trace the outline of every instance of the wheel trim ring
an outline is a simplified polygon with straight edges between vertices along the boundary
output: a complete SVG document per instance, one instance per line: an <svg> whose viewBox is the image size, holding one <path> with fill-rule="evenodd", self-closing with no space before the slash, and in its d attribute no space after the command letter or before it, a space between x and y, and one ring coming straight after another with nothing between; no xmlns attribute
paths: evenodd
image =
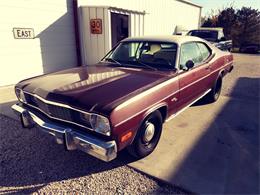
<svg viewBox="0 0 260 195"><path fill-rule="evenodd" d="M143 140L145 143L149 143L154 137L155 133L155 127L153 123L149 122L147 122L146 125L145 131L143 136Z"/></svg>

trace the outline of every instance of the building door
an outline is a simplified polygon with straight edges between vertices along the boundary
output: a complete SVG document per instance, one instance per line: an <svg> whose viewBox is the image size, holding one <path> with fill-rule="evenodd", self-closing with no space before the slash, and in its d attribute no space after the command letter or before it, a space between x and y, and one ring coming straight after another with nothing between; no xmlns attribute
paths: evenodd
<svg viewBox="0 0 260 195"><path fill-rule="evenodd" d="M112 43L112 47L113 47L120 41L125 38L129 36L129 16L127 15L115 13L112 12L111 15L111 29Z"/></svg>

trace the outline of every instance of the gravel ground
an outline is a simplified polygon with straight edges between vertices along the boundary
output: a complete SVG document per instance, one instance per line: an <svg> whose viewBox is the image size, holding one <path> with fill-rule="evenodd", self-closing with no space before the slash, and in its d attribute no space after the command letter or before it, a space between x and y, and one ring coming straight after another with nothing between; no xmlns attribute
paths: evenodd
<svg viewBox="0 0 260 195"><path fill-rule="evenodd" d="M49 136L42 133L36 129L26 130L22 129L20 123L10 118L0 115L0 194L6 194L15 193L19 194L38 193L56 193L63 194L67 192L75 193L102 194L188 194L188 192L156 180L125 165L133 160L124 152L120 154L118 158L108 164L79 151L66 152L62 145L57 145ZM234 54L235 60L235 70L224 79L222 95L230 96L238 98L241 97L259 98L260 56Z"/></svg>
<svg viewBox="0 0 260 195"><path fill-rule="evenodd" d="M85 154L79 151L66 152L62 145L58 145L47 135L41 133L36 129L27 130L22 129L20 123L4 116L0 114L0 135L1 139L0 144L0 194L9 193L25 194L37 192L38 193L58 193L75 192L102 194L183 194L185 191L158 181L148 176L129 168L126 164L131 161L125 153L120 154L119 158L109 163L103 162Z"/></svg>

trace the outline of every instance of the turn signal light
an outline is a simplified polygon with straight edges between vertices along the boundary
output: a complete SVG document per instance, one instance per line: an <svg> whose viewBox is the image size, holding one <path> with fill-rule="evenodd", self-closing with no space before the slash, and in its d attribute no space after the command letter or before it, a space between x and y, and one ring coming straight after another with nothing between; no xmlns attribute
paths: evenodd
<svg viewBox="0 0 260 195"><path fill-rule="evenodd" d="M129 132L122 136L120 141L123 142L124 142L131 138L133 134L131 130L130 132Z"/></svg>

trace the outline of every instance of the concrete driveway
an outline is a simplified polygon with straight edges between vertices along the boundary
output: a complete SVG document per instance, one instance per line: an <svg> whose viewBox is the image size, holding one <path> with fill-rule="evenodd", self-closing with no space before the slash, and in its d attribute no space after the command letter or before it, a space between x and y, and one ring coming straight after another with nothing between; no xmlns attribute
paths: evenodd
<svg viewBox="0 0 260 195"><path fill-rule="evenodd" d="M17 119L16 115L14 113L11 109L11 106L18 101L17 100L17 99L14 92L14 86L8 86L4 87L1 87L0 90L0 114L3 114L12 118Z"/></svg>
<svg viewBox="0 0 260 195"><path fill-rule="evenodd" d="M235 60L235 68L231 74L224 78L222 95L216 104L206 104L199 102L194 105L177 117L164 125L164 130L159 144L155 151L148 157L131 163L128 165L133 168L171 184L176 185L195 193L238 194L259 194L259 129L259 110L260 56L240 54L234 54ZM14 117L10 109L10 105L14 103L15 100L12 87L4 89L5 93L0 97L0 112L12 117Z"/></svg>
<svg viewBox="0 0 260 195"><path fill-rule="evenodd" d="M148 157L130 164L130 166L175 185L177 185L196 193L210 194L214 193L219 194L259 194L259 139L259 110L260 56L240 54L234 54L235 60L235 64L233 72L224 78L222 95L218 101L213 104L203 104L203 102L198 102L180 115L174 119L165 124L162 138L156 150Z"/></svg>

